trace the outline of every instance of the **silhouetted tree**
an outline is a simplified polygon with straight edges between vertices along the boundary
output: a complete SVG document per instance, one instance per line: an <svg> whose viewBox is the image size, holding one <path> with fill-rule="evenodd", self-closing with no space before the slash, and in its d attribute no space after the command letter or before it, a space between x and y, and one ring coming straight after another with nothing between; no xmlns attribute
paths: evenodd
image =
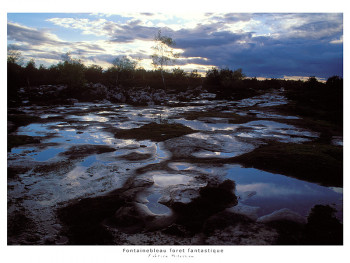
<svg viewBox="0 0 350 263"><path fill-rule="evenodd" d="M192 71L189 76L191 77L189 78L199 78L202 76L197 72L199 71L195 69L193 70Z"/></svg>
<svg viewBox="0 0 350 263"><path fill-rule="evenodd" d="M17 93L21 85L23 85L23 70L21 65L23 60L21 54L21 52L15 49L11 46L8 46L7 55L7 91L8 95L9 103L17 103L18 99Z"/></svg>
<svg viewBox="0 0 350 263"><path fill-rule="evenodd" d="M172 71L172 72L174 76L174 77L179 78L183 78L187 75L186 74L184 70L179 68L178 66L176 69L175 67Z"/></svg>
<svg viewBox="0 0 350 263"><path fill-rule="evenodd" d="M71 91L75 95L79 94L79 90L83 88L85 83L86 82L84 73L85 71L85 67L80 60L75 59L71 57L70 53L67 53L62 56L63 62L64 63L60 62L57 66L57 70L59 71L59 81L64 84L66 84Z"/></svg>
<svg viewBox="0 0 350 263"><path fill-rule="evenodd" d="M333 76L327 79L326 85L328 88L337 89L342 89L343 87L343 79L338 76Z"/></svg>
<svg viewBox="0 0 350 263"><path fill-rule="evenodd" d="M114 59L112 63L114 68L111 71L115 73L116 79L116 85L118 85L122 76L124 75L128 76L133 75L137 65L137 61L133 61L125 56L122 57L119 57Z"/></svg>
<svg viewBox="0 0 350 263"><path fill-rule="evenodd" d="M34 85L38 83L36 83L37 77L37 70L35 66L35 62L34 59L30 59L32 60L28 61L24 70L25 77L26 81L26 85L29 87L34 84Z"/></svg>
<svg viewBox="0 0 350 263"><path fill-rule="evenodd" d="M86 68L85 73L85 79L89 82L95 83L102 82L103 82L103 70L101 66L95 65L90 65L90 66Z"/></svg>
<svg viewBox="0 0 350 263"><path fill-rule="evenodd" d="M207 70L206 75L206 84L213 85L220 85L220 74L218 68L214 67L210 68L212 69Z"/></svg>
<svg viewBox="0 0 350 263"><path fill-rule="evenodd" d="M315 76L311 76L305 83L305 87L310 88L316 88L320 86L319 84L320 84L316 78Z"/></svg>
<svg viewBox="0 0 350 263"><path fill-rule="evenodd" d="M242 69L240 68L238 69L233 71L232 75L232 79L235 81L239 80L243 80L246 76L242 71Z"/></svg>
<svg viewBox="0 0 350 263"><path fill-rule="evenodd" d="M14 46L9 45L7 51L7 63L17 64L18 65L22 65L23 61L22 55L20 51L13 47Z"/></svg>
<svg viewBox="0 0 350 263"><path fill-rule="evenodd" d="M154 39L156 45L151 48L155 51L154 52L151 57L152 59L152 63L155 69L159 69L160 71L164 87L165 89L166 87L164 76L164 67L175 60L178 56L178 54L174 53L174 51L175 41L170 37L164 36L161 34L161 30L160 29Z"/></svg>

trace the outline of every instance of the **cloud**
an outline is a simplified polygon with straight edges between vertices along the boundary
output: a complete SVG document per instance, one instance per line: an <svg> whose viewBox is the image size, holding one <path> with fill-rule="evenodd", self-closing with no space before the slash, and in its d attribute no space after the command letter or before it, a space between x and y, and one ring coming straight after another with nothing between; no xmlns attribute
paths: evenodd
<svg viewBox="0 0 350 263"><path fill-rule="evenodd" d="M110 22L105 19L98 19L92 20L85 18L53 18L46 20L56 25L59 26L70 29L76 29L81 30L82 34L89 35L103 36L107 34L110 29L115 30L119 28L117 24L113 23ZM110 26L110 28L107 27Z"/></svg>
<svg viewBox="0 0 350 263"><path fill-rule="evenodd" d="M304 75L326 77L333 75L342 75L343 67L343 15L332 13L293 14L283 13L186 13L180 14L152 13L122 13L118 14L93 14L77 18L70 15L65 18L54 17L47 20L55 26L63 28L69 32L80 33L81 41L75 42L62 41L59 37L47 31L8 22L8 39L14 42L29 54L34 54L41 49L41 54L53 52L62 53L73 50L77 53L83 54L86 60L92 62L103 61L107 63L111 57L121 55L128 55L133 58L144 58L144 65L148 61L155 34L161 29L163 34L172 37L181 51L181 58L175 66L187 68L197 65L206 68L213 65L221 67L229 67L233 69L243 68L243 72L249 76L266 77L300 76ZM94 35L99 37L97 41L84 41L85 35Z"/></svg>
<svg viewBox="0 0 350 263"><path fill-rule="evenodd" d="M34 45L50 44L51 45L60 45L65 44L60 40L55 36L47 32L36 30L38 29L28 27L14 23L8 22L7 25L7 38L10 40L27 43Z"/></svg>

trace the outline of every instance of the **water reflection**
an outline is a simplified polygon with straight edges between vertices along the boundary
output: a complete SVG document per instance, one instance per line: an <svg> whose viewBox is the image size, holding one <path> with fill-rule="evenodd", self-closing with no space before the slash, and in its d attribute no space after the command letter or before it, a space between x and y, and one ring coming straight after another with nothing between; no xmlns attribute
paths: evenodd
<svg viewBox="0 0 350 263"><path fill-rule="evenodd" d="M163 205L158 202L162 195L159 193L153 193L148 196L147 197L148 202L146 205L152 213L157 214L169 214L171 211L167 206Z"/></svg>
<svg viewBox="0 0 350 263"><path fill-rule="evenodd" d="M41 124L33 123L26 126L18 128L18 133L19 135L38 136L46 136L49 134L54 134L55 132L46 124ZM54 123L49 124L52 125L54 125ZM56 124L58 124L57 122Z"/></svg>
<svg viewBox="0 0 350 263"><path fill-rule="evenodd" d="M298 143L310 140L310 139L317 138L319 134L315 132L311 132L303 129L297 128L291 125L286 124L273 121L261 120L253 121L240 125L240 130L237 134L238 137L253 138L259 139L264 138L272 139L277 140L283 142L293 142Z"/></svg>
<svg viewBox="0 0 350 263"><path fill-rule="evenodd" d="M306 216L314 205L319 204L338 206L342 206L342 195L339 190L335 191L333 189L293 178L277 174L273 174L252 168L244 168L235 165L235 166L228 166L227 177L236 182L236 191L238 196L245 196L250 193L256 193L249 198L245 198L241 202L247 205L260 207L259 212L261 216L282 208L288 208L301 214ZM342 211L338 211L337 216L341 218L342 216Z"/></svg>
<svg viewBox="0 0 350 263"><path fill-rule="evenodd" d="M155 184L162 187L166 187L171 185L186 184L192 179L191 177L181 174L165 174L157 173L153 175L153 179Z"/></svg>
<svg viewBox="0 0 350 263"><path fill-rule="evenodd" d="M168 166L173 169L176 170L187 170L191 168L191 165L187 163L177 162L171 162L173 163L169 163Z"/></svg>
<svg viewBox="0 0 350 263"><path fill-rule="evenodd" d="M41 161L42 162L47 161L55 157L60 153L65 151L67 149L60 147L58 148L50 148L43 151L30 154L29 155L37 161Z"/></svg>
<svg viewBox="0 0 350 263"><path fill-rule="evenodd" d="M207 134L201 133L193 133L186 136L204 140L209 144L215 146L215 150L209 150L207 149L196 152L192 155L199 158L212 157L228 158L243 154L253 150L257 147L250 143L241 141L233 134L228 134L216 132L217 133L211 133Z"/></svg>
<svg viewBox="0 0 350 263"><path fill-rule="evenodd" d="M225 131L234 131L237 127L237 125L235 125L227 123L209 123L196 120L177 119L175 122L182 124L195 130L210 131L224 130Z"/></svg>

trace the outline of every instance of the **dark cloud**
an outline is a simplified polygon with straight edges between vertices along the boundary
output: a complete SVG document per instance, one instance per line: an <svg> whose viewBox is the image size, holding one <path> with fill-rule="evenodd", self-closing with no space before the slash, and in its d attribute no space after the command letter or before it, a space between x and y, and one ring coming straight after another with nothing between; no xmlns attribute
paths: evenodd
<svg viewBox="0 0 350 263"><path fill-rule="evenodd" d="M225 31L223 32L215 32L209 35L204 35L200 37L194 38L181 38L177 40L176 41L178 47L181 48L185 49L192 48L200 48L204 47L213 46L219 47L223 45L232 44L236 43L238 40L242 40L246 38L248 36L250 36L250 34L234 34L230 32ZM188 35L191 36L191 34Z"/></svg>
<svg viewBox="0 0 350 263"><path fill-rule="evenodd" d="M338 24L338 23L326 21L315 21L317 22L313 22L301 25L301 26L294 27L294 29L309 32L319 31L324 30L331 30L339 25Z"/></svg>
<svg viewBox="0 0 350 263"><path fill-rule="evenodd" d="M340 39L342 36L342 20L330 20L312 21L316 18L325 16L316 15L303 24L297 27L291 27L290 32L286 32L279 36L264 36L254 37L253 32L239 34L226 31L218 31L217 28L222 27L221 23L216 22L210 25L199 25L194 29L175 32L177 46L184 50L183 57L200 57L207 58L207 61L198 61L199 64L214 65L220 67L228 67L233 69L242 68L245 73L249 76L266 77L283 77L284 75L315 76L326 78L333 75L343 75L343 47L342 43L336 44L330 44L332 40ZM235 20L240 18L228 14L223 18ZM279 19L283 15L279 14L274 18ZM288 16L291 20L295 15L293 14ZM271 15L266 14L271 20Z"/></svg>
<svg viewBox="0 0 350 263"><path fill-rule="evenodd" d="M100 46L96 44L85 43L83 42L78 44L82 47L85 47L89 52L100 51L105 51L105 49Z"/></svg>
<svg viewBox="0 0 350 263"><path fill-rule="evenodd" d="M135 20L130 22L125 25L111 25L113 24L108 25L107 29L109 30L110 37L110 41L113 42L122 43L126 43L134 41L135 39L148 40L152 40L159 29L160 28L153 27L149 27L140 25L141 21L137 20Z"/></svg>
<svg viewBox="0 0 350 263"><path fill-rule="evenodd" d="M259 39L260 43L246 45L244 49L235 44L223 46L219 49L213 47L209 47L199 50L195 49L191 50L187 50L186 55L197 56L206 56L208 59L208 64L212 64L221 67L228 67L233 69L242 68L245 73L249 76L264 77L282 77L285 75L316 76L326 78L332 75L342 75L343 68L342 59L343 55L342 50L342 45L337 45L322 43L315 41L307 41L307 42L291 40L281 41L275 41L265 38L265 44L261 45L264 39Z"/></svg>
<svg viewBox="0 0 350 263"><path fill-rule="evenodd" d="M176 47L185 50L182 54L183 59L177 61L177 65L184 65L190 63L204 65L214 65L220 67L228 67L233 69L242 68L246 75L260 77L282 77L286 75L314 76L326 78L332 75L343 75L343 43L331 44L331 42L342 38L343 32L343 19L342 14L262 14L245 14L229 13L223 14L207 13L208 22L202 24L198 23L195 27L177 30L167 27L146 26L139 20L134 19L122 24L106 20L102 30L108 34L108 41L115 43L130 43L136 40L152 40L160 28L164 35L172 37L176 43ZM8 23L8 39L24 43L21 50L30 49L30 45L39 45L44 44L73 46L68 43L57 41L44 32L10 23ZM103 61L110 62L114 58L110 55L91 55L105 50L97 44L79 43L80 52L93 61ZM240 22L246 22L254 19L258 21L250 27L251 32L232 32L228 30L228 26ZM129 57L142 59L149 58L145 53L135 50L130 50ZM153 13L141 13L145 16L152 18ZM273 34L268 35L270 29Z"/></svg>

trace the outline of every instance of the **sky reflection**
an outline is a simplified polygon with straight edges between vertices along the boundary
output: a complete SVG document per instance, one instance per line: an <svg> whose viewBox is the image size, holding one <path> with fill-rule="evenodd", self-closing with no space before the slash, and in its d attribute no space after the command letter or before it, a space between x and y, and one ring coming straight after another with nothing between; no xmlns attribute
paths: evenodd
<svg viewBox="0 0 350 263"><path fill-rule="evenodd" d="M228 167L227 178L236 182L236 192L238 196L246 196L249 192L253 193L250 198L241 201L247 205L260 207L259 215L267 214L279 209L288 208L293 210L303 215L307 215L312 207L317 204L325 204L338 207L342 207L343 196L340 192L340 190L334 191L334 189L303 181L293 178L277 174L270 173L252 168L243 168L237 165ZM342 215L342 211L338 211L337 215L341 217Z"/></svg>

